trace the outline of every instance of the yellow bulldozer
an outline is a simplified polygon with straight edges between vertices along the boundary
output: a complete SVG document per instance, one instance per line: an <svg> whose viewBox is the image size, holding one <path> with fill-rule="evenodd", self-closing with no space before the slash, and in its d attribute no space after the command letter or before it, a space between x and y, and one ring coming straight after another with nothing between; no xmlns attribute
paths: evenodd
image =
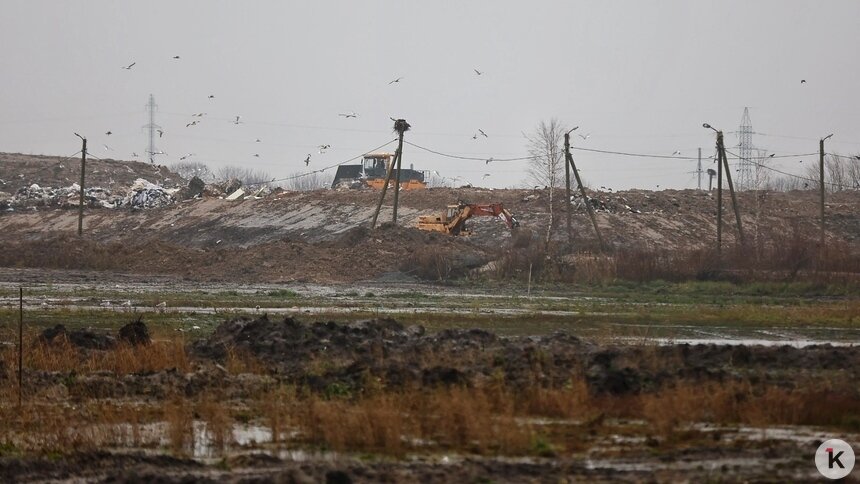
<svg viewBox="0 0 860 484"><path fill-rule="evenodd" d="M342 165L338 167L331 188L345 187L356 188L369 187L375 189L381 189L385 183L388 168L394 159L394 153L378 152L376 153L369 153L365 155L361 164L355 165ZM403 190L421 189L426 188L425 176L424 172L415 169L411 168L401 168L401 180L400 185Z"/></svg>
<svg viewBox="0 0 860 484"><path fill-rule="evenodd" d="M475 216L488 216L497 217L505 222L509 229L513 230L519 226L517 219L500 203L478 204L471 204L460 201L455 205L449 205L444 212L438 215L420 216L418 222L418 228L422 230L440 232L452 235L470 235L471 231L467 228L466 221Z"/></svg>

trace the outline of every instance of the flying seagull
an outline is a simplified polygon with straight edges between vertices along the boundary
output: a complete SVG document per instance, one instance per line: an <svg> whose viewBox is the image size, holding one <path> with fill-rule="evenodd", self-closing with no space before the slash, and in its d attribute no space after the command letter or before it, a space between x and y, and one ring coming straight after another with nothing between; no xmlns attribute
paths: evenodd
<svg viewBox="0 0 860 484"><path fill-rule="evenodd" d="M215 98L215 96L210 94L208 97L209 100L210 98L210 100Z"/></svg>
<svg viewBox="0 0 860 484"><path fill-rule="evenodd" d="M177 56L173 56L173 59L178 60L180 59L180 56L176 55Z"/></svg>
<svg viewBox="0 0 860 484"><path fill-rule="evenodd" d="M104 134L109 136L113 134L112 131L108 130L110 131L108 131Z"/></svg>
<svg viewBox="0 0 860 484"><path fill-rule="evenodd" d="M207 113L200 112L202 113L198 113L191 115L194 117L202 117Z"/></svg>
<svg viewBox="0 0 860 484"><path fill-rule="evenodd" d="M191 122L186 124L186 127L195 126L200 122L197 120Z"/></svg>
<svg viewBox="0 0 860 484"><path fill-rule="evenodd" d="M157 129L156 131L158 132L159 136L160 139L163 136L164 132L162 129Z"/></svg>
<svg viewBox="0 0 860 484"><path fill-rule="evenodd" d="M133 158L138 158L139 155L135 152L133 152L132 155Z"/></svg>
<svg viewBox="0 0 860 484"><path fill-rule="evenodd" d="M488 164L494 161L494 158L492 157L488 158L490 159L485 160L485 164Z"/></svg>
<svg viewBox="0 0 860 484"><path fill-rule="evenodd" d="M261 139L257 138L255 140L256 143L260 143L261 141Z"/></svg>
<svg viewBox="0 0 860 484"><path fill-rule="evenodd" d="M488 173L486 173L482 175L482 178L490 177L492 175Z"/></svg>
<svg viewBox="0 0 860 484"><path fill-rule="evenodd" d="M677 155L681 155L681 151L677 150L673 152L672 155L673 156Z"/></svg>
<svg viewBox="0 0 860 484"><path fill-rule="evenodd" d="M340 113L337 115L343 117L348 118L355 118L359 115L356 114L358 113L352 112L348 113Z"/></svg>
<svg viewBox="0 0 860 484"><path fill-rule="evenodd" d="M237 125L241 123L240 119L241 117L240 115L236 115L234 121L232 121L232 123Z"/></svg>
<svg viewBox="0 0 860 484"><path fill-rule="evenodd" d="M802 84L804 84L808 82L804 79L803 79L799 82Z"/></svg>
<svg viewBox="0 0 860 484"><path fill-rule="evenodd" d="M489 136L481 129L478 129L478 131L482 136L487 137Z"/></svg>
<svg viewBox="0 0 860 484"><path fill-rule="evenodd" d="M771 158L773 158L775 155L775 153L773 153L768 156Z"/></svg>
<svg viewBox="0 0 860 484"><path fill-rule="evenodd" d="M324 144L318 146L319 150L320 155L321 154L325 153L326 150L330 148L330 144Z"/></svg>
<svg viewBox="0 0 860 484"><path fill-rule="evenodd" d="M127 66L123 66L122 68L126 70L131 70L131 68L137 63L135 62L134 62Z"/></svg>
<svg viewBox="0 0 860 484"><path fill-rule="evenodd" d="M304 163L307 165L305 166L309 166L311 156L309 153L304 161Z"/></svg>
<svg viewBox="0 0 860 484"><path fill-rule="evenodd" d="M399 77L393 80L388 83L390 85L394 83L399 83L403 78L404 77Z"/></svg>
<svg viewBox="0 0 860 484"><path fill-rule="evenodd" d="M257 158L261 157L260 156L259 154L254 154L253 156Z"/></svg>
<svg viewBox="0 0 860 484"><path fill-rule="evenodd" d="M476 69L473 69L476 74L477 75L479 76L483 74L482 72Z"/></svg>
<svg viewBox="0 0 860 484"><path fill-rule="evenodd" d="M108 146L109 145L103 144L103 149L104 147L105 151L113 151L113 149Z"/></svg>
<svg viewBox="0 0 860 484"><path fill-rule="evenodd" d="M180 156L180 160L184 160L194 155L193 153L189 153L185 155L181 157Z"/></svg>
<svg viewBox="0 0 860 484"><path fill-rule="evenodd" d="M473 140L476 140L478 135L476 132L472 137Z"/></svg>
<svg viewBox="0 0 860 484"><path fill-rule="evenodd" d="M586 139L590 138L590 133L585 135L578 134L578 136L584 140L588 140Z"/></svg>

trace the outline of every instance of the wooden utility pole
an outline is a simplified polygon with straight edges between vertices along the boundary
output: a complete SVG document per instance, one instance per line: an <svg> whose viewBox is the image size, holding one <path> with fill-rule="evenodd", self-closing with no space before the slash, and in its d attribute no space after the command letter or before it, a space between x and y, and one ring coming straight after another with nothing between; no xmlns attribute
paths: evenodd
<svg viewBox="0 0 860 484"><path fill-rule="evenodd" d="M22 398L23 366L23 287L19 287L19 307L18 348L18 406L22 406Z"/></svg>
<svg viewBox="0 0 860 484"><path fill-rule="evenodd" d="M392 222L395 226L397 224L399 200L399 194L401 187L401 175L402 151L403 133L399 132L399 140L397 154L394 161L396 162L396 170L394 190L394 201Z"/></svg>
<svg viewBox="0 0 860 484"><path fill-rule="evenodd" d="M718 141L721 148L721 156L724 167L732 201L733 209L736 218L737 228L738 226L739 239L742 247L746 246L745 236L743 230L739 208L735 191L733 185L730 168L727 160L722 133L718 134Z"/></svg>
<svg viewBox="0 0 860 484"><path fill-rule="evenodd" d="M605 244L599 229L593 209L590 203L584 186L570 151L569 137L569 133L565 133L565 152L566 162L570 164L570 169L573 173L579 187L582 198L599 242L600 247L602 251L605 250Z"/></svg>
<svg viewBox="0 0 860 484"><path fill-rule="evenodd" d="M373 217L371 227L375 228L388 186L391 180L395 165L397 165L397 176L394 199L393 217L393 221L396 225L400 182L400 170L403 147L403 140L405 131L409 130L411 126L403 119L395 119L394 130L399 134L398 143L398 147L396 151L394 159L390 163L387 171L385 183L384 183L377 207Z"/></svg>
<svg viewBox="0 0 860 484"><path fill-rule="evenodd" d="M571 192L570 183L570 166L566 159L565 164L565 175L566 197L566 211L567 213L566 220L568 240L568 244L572 246L572 224L571 220L572 216ZM569 144L570 132L566 132L564 140L565 146L565 153L568 153L570 148Z"/></svg>
<svg viewBox="0 0 860 484"><path fill-rule="evenodd" d="M83 219L85 200L85 174L86 164L87 142L86 138L76 133L75 134L82 140L81 163L80 188L79 210L78 219L78 236L82 236L83 226Z"/></svg>
<svg viewBox="0 0 860 484"><path fill-rule="evenodd" d="M722 202L722 175L723 165L722 161L723 151L723 133L719 130L717 133L717 155L718 159L717 166L717 240L717 257L719 258L721 254L722 228L722 213L723 209Z"/></svg>
<svg viewBox="0 0 860 484"><path fill-rule="evenodd" d="M819 155L820 161L819 165L820 175L820 201L819 205L820 211L820 250L824 251L825 243L825 182L824 159L824 142L833 135L831 134L819 140Z"/></svg>

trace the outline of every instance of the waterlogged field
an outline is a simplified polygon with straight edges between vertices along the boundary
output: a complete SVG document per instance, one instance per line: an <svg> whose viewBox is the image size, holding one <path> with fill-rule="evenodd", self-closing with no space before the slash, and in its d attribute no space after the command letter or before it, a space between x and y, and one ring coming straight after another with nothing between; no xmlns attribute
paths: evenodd
<svg viewBox="0 0 860 484"><path fill-rule="evenodd" d="M370 482L503 482L579 480L793 480L817 477L812 456L819 443L832 437L860 443L860 297L856 288L797 284L737 285L714 283L623 285L573 288L471 287L378 284L361 286L148 284L125 282L103 285L79 282L29 286L25 289L22 403L18 407L17 362L18 287L0 285L0 479L10 481L76 478L85 482L112 479L311 481L342 478Z"/></svg>

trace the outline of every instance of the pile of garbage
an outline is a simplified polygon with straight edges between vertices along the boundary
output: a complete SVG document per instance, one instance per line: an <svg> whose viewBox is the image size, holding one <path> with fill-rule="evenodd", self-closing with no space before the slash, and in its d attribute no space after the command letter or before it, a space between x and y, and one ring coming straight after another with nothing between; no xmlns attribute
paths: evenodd
<svg viewBox="0 0 860 484"><path fill-rule="evenodd" d="M84 193L84 202L86 207L93 208L106 208L111 209L123 207L129 207L135 209L144 209L164 207L174 202L174 194L178 189L167 189L149 182L143 179L137 179L132 186L117 193L113 193L108 189L100 187L86 187ZM0 192L0 211L13 211L25 208L78 206L80 202L80 186L76 183L66 187L43 187L35 183L28 186L20 188L13 194L5 192Z"/></svg>
<svg viewBox="0 0 860 484"><path fill-rule="evenodd" d="M164 207L173 203L175 198L173 196L179 189L166 189L158 185L153 184L139 177L130 188L129 192L123 200L121 205L129 207L133 209L147 209Z"/></svg>
<svg viewBox="0 0 860 484"><path fill-rule="evenodd" d="M13 194L0 192L0 210L12 211L20 207L56 207L77 206L80 202L80 186L76 183L69 186L59 188L45 187L35 184L21 188ZM114 208L122 202L122 196L113 195L109 190L99 187L85 188L85 204L89 207L95 207Z"/></svg>

